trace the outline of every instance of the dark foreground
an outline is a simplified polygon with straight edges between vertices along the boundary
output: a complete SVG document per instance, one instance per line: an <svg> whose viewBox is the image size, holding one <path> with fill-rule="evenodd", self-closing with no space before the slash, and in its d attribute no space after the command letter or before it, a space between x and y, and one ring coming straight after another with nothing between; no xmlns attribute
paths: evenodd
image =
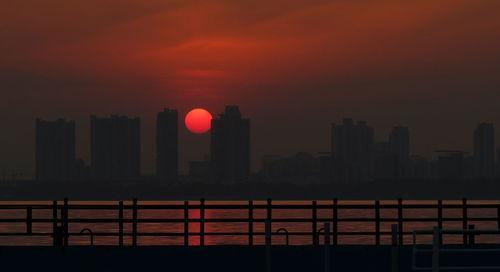
<svg viewBox="0 0 500 272"><path fill-rule="evenodd" d="M186 247L180 246L136 247L121 247L106 246L84 247L73 246L64 249L51 247L0 247L0 271L213 271L217 272L230 271L266 271L266 248L262 246L228 246ZM336 246L331 248L331 271L378 271L391 272L391 246ZM272 246L271 251L272 271L324 271L324 246ZM442 265L499 265L497 253L453 253L453 256L442 253ZM399 272L411 271L411 246L400 246L398 250ZM430 266L430 255L420 255L418 266ZM491 247L500 248L497 244L496 246L474 246L474 248ZM464 245L454 247L467 248Z"/></svg>

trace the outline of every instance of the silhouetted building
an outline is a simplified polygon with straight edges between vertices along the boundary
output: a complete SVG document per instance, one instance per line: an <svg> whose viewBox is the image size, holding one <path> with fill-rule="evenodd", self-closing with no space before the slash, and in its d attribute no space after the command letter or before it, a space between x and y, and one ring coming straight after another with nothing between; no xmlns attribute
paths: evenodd
<svg viewBox="0 0 500 272"><path fill-rule="evenodd" d="M379 142L374 144L374 154L373 167L374 171L373 176L376 179L391 179L395 177L395 173L396 165L395 157L391 149L391 145L387 142Z"/></svg>
<svg viewBox="0 0 500 272"><path fill-rule="evenodd" d="M119 116L113 115L109 118L99 118L95 116L91 116L91 172L93 178L102 179L123 179L136 178L140 176L140 122L139 118L130 119L125 116Z"/></svg>
<svg viewBox="0 0 500 272"><path fill-rule="evenodd" d="M494 133L494 129L493 124L486 123L482 123L477 126L474 132L474 151L473 151L475 175L478 178L493 178L495 170L495 154Z"/></svg>
<svg viewBox="0 0 500 272"><path fill-rule="evenodd" d="M159 112L157 116L156 154L156 169L157 177L173 181L177 179L178 175L178 114L176 110L166 108L163 112Z"/></svg>
<svg viewBox="0 0 500 272"><path fill-rule="evenodd" d="M250 169L250 120L242 117L240 112L238 106L226 106L225 112L220 114L218 118L211 119L211 169L213 181L235 182L247 179Z"/></svg>
<svg viewBox="0 0 500 272"><path fill-rule="evenodd" d="M282 156L276 155L264 155L261 160L261 167L260 172L264 178L268 179L275 178L281 178L282 175L284 171L283 168L283 164L279 163L280 161L284 159Z"/></svg>
<svg viewBox="0 0 500 272"><path fill-rule="evenodd" d="M464 153L460 151L451 151L444 150L442 151L437 151L441 154L438 157L438 177L442 179L460 179L464 177Z"/></svg>
<svg viewBox="0 0 500 272"><path fill-rule="evenodd" d="M496 177L500 177L500 148L497 148L496 153Z"/></svg>
<svg viewBox="0 0 500 272"><path fill-rule="evenodd" d="M331 152L320 152L320 156L316 159L319 161L319 181L322 183L330 183L332 179L332 157L330 153Z"/></svg>
<svg viewBox="0 0 500 272"><path fill-rule="evenodd" d="M189 176L193 179L197 180L202 179L206 179L210 177L211 170L210 167L210 161L190 161L189 164Z"/></svg>
<svg viewBox="0 0 500 272"><path fill-rule="evenodd" d="M410 157L410 169L409 174L408 176L413 179L426 179L435 178L432 168L431 163L428 159L422 156L416 155Z"/></svg>
<svg viewBox="0 0 500 272"><path fill-rule="evenodd" d="M299 152L292 156L284 158L277 156L265 156L263 159L263 163L261 173L267 181L278 182L292 182L304 184L320 181L320 176L321 158L314 158L311 154L304 152Z"/></svg>
<svg viewBox="0 0 500 272"><path fill-rule="evenodd" d="M335 180L342 182L356 182L368 180L372 178L372 168L374 136L374 132L373 128L367 126L366 122L360 121L355 125L352 119L346 117L341 125L332 124L331 133L331 148L333 167L333 176Z"/></svg>
<svg viewBox="0 0 500 272"><path fill-rule="evenodd" d="M410 147L409 138L409 131L408 127L400 126L393 127L389 137L389 142L394 164L394 178L402 178L408 176L409 168Z"/></svg>
<svg viewBox="0 0 500 272"><path fill-rule="evenodd" d="M82 159L76 159L73 171L74 171L74 178L78 180L88 180L90 177L90 167L87 165L85 163Z"/></svg>
<svg viewBox="0 0 500 272"><path fill-rule="evenodd" d="M75 125L74 121L66 121L63 119L59 119L55 121L47 121L39 119L36 119L36 180L49 180L53 181L70 179L73 175L73 170L75 163Z"/></svg>

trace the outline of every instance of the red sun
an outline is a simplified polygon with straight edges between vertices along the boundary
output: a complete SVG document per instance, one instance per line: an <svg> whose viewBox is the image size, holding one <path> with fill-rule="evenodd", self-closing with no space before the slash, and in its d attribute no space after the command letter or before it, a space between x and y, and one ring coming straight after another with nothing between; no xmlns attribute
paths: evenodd
<svg viewBox="0 0 500 272"><path fill-rule="evenodd" d="M205 133L210 130L211 126L212 115L207 110L200 108L196 108L190 111L189 111L185 117L185 124L187 129L193 133L200 134Z"/></svg>

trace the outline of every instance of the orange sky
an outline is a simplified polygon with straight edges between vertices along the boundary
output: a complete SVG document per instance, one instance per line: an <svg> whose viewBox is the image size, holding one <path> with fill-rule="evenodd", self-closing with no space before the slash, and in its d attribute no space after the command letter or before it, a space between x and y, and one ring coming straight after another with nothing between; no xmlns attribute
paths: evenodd
<svg viewBox="0 0 500 272"><path fill-rule="evenodd" d="M144 173L152 172L154 114L164 106L178 108L182 114L195 107L205 107L213 113L220 112L225 104L238 104L253 123L253 168L257 167L262 154L290 154L296 151L318 152L328 149L329 123L345 116L366 120L376 128L376 137L383 140L392 124L409 124L415 153L428 154L437 147L469 149L473 127L480 121L500 122L500 99L498 95L500 64L500 0L442 0L438 1L338 0L266 0L181 0L177 1L105 0L6 0L0 10L0 110L3 117L0 125L8 130L0 135L0 168L18 168L31 175L33 168L34 119L64 117L78 120L78 154L88 160L88 114L108 115L112 113L139 116L143 119ZM184 130L181 134L181 160L200 159L208 150L208 137L189 135Z"/></svg>

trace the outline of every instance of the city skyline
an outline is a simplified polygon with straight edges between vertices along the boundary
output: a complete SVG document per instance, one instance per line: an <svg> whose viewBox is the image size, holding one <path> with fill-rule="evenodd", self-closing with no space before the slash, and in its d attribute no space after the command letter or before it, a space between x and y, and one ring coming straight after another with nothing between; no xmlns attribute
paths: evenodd
<svg viewBox="0 0 500 272"><path fill-rule="evenodd" d="M0 50L0 127L5 128L0 135L0 171L22 171L25 176L34 176L33 159L27 159L35 148L33 118L52 120L62 117L76 122L76 151L86 161L91 160L87 147L91 138L85 132L90 125L89 115L125 114L142 118L143 172L154 173L156 112L165 107L175 107L181 117L191 108L202 107L217 113L226 105L237 104L254 120L252 138L252 165L256 165L264 154L290 155L297 150L314 153L329 150L328 123L347 117L368 121L376 130L375 139L384 139L393 125L402 124L414 130L411 144L414 152L428 156L441 147L473 151L469 133L479 121L500 124L498 87L500 83L499 20L495 11L500 9L498 1L443 0L439 2L359 1L237 1L150 1L128 0L118 5L94 0L55 1L41 7L38 2L13 2L2 10L6 24L1 40L6 50ZM197 137L180 128L181 167L186 173L188 158L200 160L208 153L208 137Z"/></svg>
<svg viewBox="0 0 500 272"><path fill-rule="evenodd" d="M279 172L284 178L289 172L288 161L299 159L294 167L303 168L301 175L307 174L316 177L318 181L351 182L357 183L369 180L427 178L495 178L500 174L500 159L494 156L499 151L494 144L494 125L489 123L479 123L473 133L474 150L470 153L454 149L436 149L437 161L411 152L410 138L410 130L407 126L394 125L384 141L375 140L374 135L375 130L365 121L355 121L351 118L345 118L338 124L332 123L330 132L331 150L326 156L324 152L307 153L297 149L292 157L267 153L261 157L258 165L251 167L250 119L242 119L238 106L226 106L225 111L217 115L212 121L210 152L203 160L189 159L189 176L215 181L228 182L246 181L252 173L276 178ZM71 169L66 168L58 171L68 173L61 178L56 173L48 178L36 175L36 179L41 180L84 179L90 178L95 180L132 179L152 174L141 172L140 119L123 116L112 115L108 118L99 118L92 115L90 132L92 136L91 149L92 158L85 169L85 162L75 152L75 122L62 119L51 121L36 119L37 133L37 171L45 166L42 172L53 171L59 165L44 151L54 147L54 143L46 139L59 139L60 143L70 142L69 149L64 156ZM156 141L156 171L151 175L170 183L176 181L179 175L186 175L184 171L179 171L178 156L184 150L179 150L178 139L178 110L166 108L157 114ZM65 130L65 126L69 128L69 134Z"/></svg>

